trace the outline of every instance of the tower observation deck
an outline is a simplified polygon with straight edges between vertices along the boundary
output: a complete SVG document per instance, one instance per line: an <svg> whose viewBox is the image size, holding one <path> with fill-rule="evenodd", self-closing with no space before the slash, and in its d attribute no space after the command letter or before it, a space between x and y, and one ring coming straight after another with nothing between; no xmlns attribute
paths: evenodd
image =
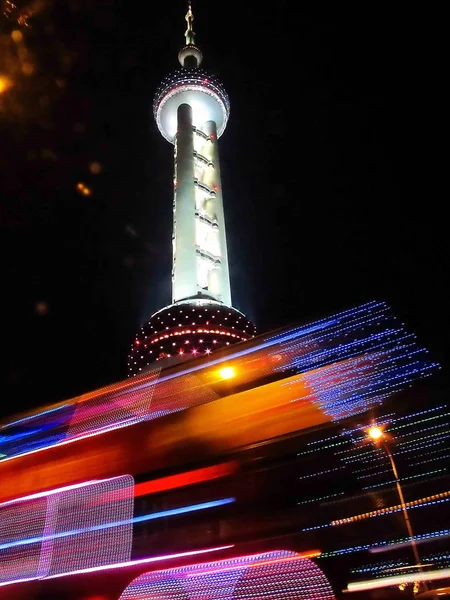
<svg viewBox="0 0 450 600"><path fill-rule="evenodd" d="M200 67L204 56L195 43L192 11L190 3L186 16L187 28L185 34L186 42L178 56L181 67L163 80L156 93L153 105L154 118L163 137L174 146L172 269L172 304L156 312L137 333L128 357L128 375L137 375L155 360L194 357L254 336L255 326L239 311L232 307L218 141L225 130L229 118L230 108L228 96L221 82L213 75Z"/></svg>

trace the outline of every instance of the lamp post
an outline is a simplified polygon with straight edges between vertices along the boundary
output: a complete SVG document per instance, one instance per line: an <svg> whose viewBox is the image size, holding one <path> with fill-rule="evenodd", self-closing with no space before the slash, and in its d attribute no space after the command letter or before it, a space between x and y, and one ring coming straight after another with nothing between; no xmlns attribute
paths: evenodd
<svg viewBox="0 0 450 600"><path fill-rule="evenodd" d="M378 426L374 425L367 430L368 437L377 445L381 446L388 456L395 479L396 486L403 514L406 527L410 541L412 551L416 565L421 571L421 561L408 512L404 498L403 492L398 474L397 466L389 446L387 437L383 429ZM424 590L428 590L427 582L421 581Z"/></svg>

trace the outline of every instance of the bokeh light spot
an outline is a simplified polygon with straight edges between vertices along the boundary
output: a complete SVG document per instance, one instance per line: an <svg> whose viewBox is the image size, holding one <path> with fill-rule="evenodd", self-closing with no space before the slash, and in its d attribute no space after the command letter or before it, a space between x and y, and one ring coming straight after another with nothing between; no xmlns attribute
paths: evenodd
<svg viewBox="0 0 450 600"><path fill-rule="evenodd" d="M21 31L19 30L13 30L11 33L11 37L15 43L21 43L23 40L23 35Z"/></svg>
<svg viewBox="0 0 450 600"><path fill-rule="evenodd" d="M0 74L0 94L4 93L5 92L10 88L11 88L13 84L12 80L8 77Z"/></svg>
<svg viewBox="0 0 450 600"><path fill-rule="evenodd" d="M102 169L102 165L98 162L96 161L90 162L89 169L92 174L98 174L100 173Z"/></svg>

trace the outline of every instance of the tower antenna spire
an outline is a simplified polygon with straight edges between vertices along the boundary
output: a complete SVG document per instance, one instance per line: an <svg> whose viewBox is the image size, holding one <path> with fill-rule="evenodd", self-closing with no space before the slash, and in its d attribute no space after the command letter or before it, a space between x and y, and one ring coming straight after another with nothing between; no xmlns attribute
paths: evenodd
<svg viewBox="0 0 450 600"><path fill-rule="evenodd" d="M193 23L194 17L193 15L191 2L188 2L188 9L186 14L185 19L187 23L187 28L185 32L186 46L195 45L195 34L193 30Z"/></svg>
<svg viewBox="0 0 450 600"><path fill-rule="evenodd" d="M187 28L185 32L185 45L181 50L178 56L179 61L182 66L186 68L193 68L198 67L201 63L203 58L200 50L195 44L195 34L193 27L194 16L192 10L192 5L189 0L187 11L185 18L187 24Z"/></svg>

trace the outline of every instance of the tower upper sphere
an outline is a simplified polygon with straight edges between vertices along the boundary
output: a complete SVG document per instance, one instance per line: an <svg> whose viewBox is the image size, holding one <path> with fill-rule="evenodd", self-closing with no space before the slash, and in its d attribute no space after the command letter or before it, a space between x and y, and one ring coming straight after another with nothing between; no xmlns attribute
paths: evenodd
<svg viewBox="0 0 450 600"><path fill-rule="evenodd" d="M195 34L193 30L193 15L190 3L186 14L187 28L185 34L186 44L181 50L178 57L182 67L172 73L163 80L156 93L153 105L154 118L161 133L169 142L173 143L177 128L177 109L182 104L189 104L192 109L194 127L201 128L207 121L214 121L217 129L217 136L220 137L225 129L228 120L230 109L228 96L221 82L213 75L199 67L203 57L201 52L195 44Z"/></svg>

